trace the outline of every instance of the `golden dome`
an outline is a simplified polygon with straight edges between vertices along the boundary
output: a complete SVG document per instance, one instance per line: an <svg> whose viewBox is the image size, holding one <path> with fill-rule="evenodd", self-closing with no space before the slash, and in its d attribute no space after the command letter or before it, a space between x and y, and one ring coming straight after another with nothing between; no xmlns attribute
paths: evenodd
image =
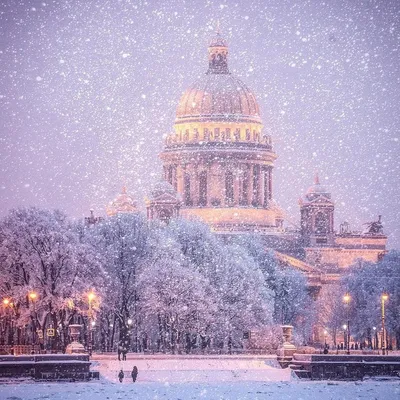
<svg viewBox="0 0 400 400"><path fill-rule="evenodd" d="M259 108L255 96L250 90L242 81L230 74L219 74L207 73L184 92L179 102L176 115L176 123L212 121L243 122L261 123Z"/></svg>
<svg viewBox="0 0 400 400"><path fill-rule="evenodd" d="M204 75L185 91L181 97L177 110L175 124L191 122L209 122L213 121L218 122L247 122L261 124L260 113L258 104L254 95L251 91L242 81L231 74L228 68L228 47L226 42L221 36L218 31L216 35L211 41L208 48L209 69Z"/></svg>

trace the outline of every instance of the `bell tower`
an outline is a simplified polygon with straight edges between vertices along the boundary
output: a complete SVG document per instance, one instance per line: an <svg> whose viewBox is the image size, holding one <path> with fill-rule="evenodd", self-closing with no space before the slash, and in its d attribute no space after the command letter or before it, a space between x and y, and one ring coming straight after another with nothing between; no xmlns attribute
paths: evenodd
<svg viewBox="0 0 400 400"><path fill-rule="evenodd" d="M304 197L299 200L301 216L301 233L304 245L307 246L320 246L333 245L334 241L334 203L329 192L320 183L318 175L317 173L314 179L314 184L308 190Z"/></svg>

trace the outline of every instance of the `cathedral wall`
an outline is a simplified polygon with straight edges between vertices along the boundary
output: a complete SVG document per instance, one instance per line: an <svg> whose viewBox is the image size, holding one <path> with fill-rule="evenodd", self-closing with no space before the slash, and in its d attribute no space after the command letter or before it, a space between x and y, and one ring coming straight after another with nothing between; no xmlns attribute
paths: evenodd
<svg viewBox="0 0 400 400"><path fill-rule="evenodd" d="M377 262L384 250L380 249L354 249L332 248L305 248L306 258L306 262L315 265L321 266L322 269L326 268L328 269L335 268L344 269L349 267L354 264L360 259L371 262Z"/></svg>

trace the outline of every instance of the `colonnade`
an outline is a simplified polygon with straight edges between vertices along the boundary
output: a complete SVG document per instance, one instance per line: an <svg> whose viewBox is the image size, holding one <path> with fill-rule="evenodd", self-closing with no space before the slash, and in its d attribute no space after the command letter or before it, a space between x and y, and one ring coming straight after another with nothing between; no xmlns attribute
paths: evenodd
<svg viewBox="0 0 400 400"><path fill-rule="evenodd" d="M164 170L165 178L181 195L185 207L231 207L246 206L267 208L269 202L272 198L272 166L267 164L257 163L244 163L233 166L223 165L217 162L202 165L202 164L195 165L189 164L185 165L173 164L165 165Z"/></svg>

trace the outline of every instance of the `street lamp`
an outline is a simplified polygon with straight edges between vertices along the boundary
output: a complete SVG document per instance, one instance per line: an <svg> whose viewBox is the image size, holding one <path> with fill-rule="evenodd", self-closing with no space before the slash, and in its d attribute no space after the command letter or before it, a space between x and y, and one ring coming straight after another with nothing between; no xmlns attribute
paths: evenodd
<svg viewBox="0 0 400 400"><path fill-rule="evenodd" d="M28 293L28 297L31 302L32 302L33 306L33 313L32 322L33 326L32 337L32 353L33 355L35 351L36 335L36 317L35 302L38 296L36 292L32 291Z"/></svg>
<svg viewBox="0 0 400 400"><path fill-rule="evenodd" d="M92 354L92 327L94 327L95 323L92 319L92 301L96 298L96 294L92 291L88 293L88 302L89 306L88 315L89 318L88 329L89 336L88 341L88 351L90 357Z"/></svg>
<svg viewBox="0 0 400 400"><path fill-rule="evenodd" d="M385 322L385 301L387 301L389 297L386 293L383 293L381 297L381 307L382 327L382 355L385 355L385 351L386 349L386 354L388 354L386 341Z"/></svg>
<svg viewBox="0 0 400 400"><path fill-rule="evenodd" d="M13 303L9 298L4 298L2 302L5 308L5 312L6 330L8 325L8 334L7 345L11 345L12 348L13 346L14 337L13 324L13 311L12 309L14 304ZM9 313L8 309L11 309Z"/></svg>
<svg viewBox="0 0 400 400"><path fill-rule="evenodd" d="M327 343L327 334L328 334L327 330L324 330L324 344L326 349Z"/></svg>
<svg viewBox="0 0 400 400"><path fill-rule="evenodd" d="M374 333L374 351L377 347L377 340L376 329L377 329L374 325L373 329Z"/></svg>
<svg viewBox="0 0 400 400"><path fill-rule="evenodd" d="M347 293L343 296L343 300L346 305L347 315L347 353L349 356L350 352L350 330L349 311L349 305L351 300L351 296Z"/></svg>

